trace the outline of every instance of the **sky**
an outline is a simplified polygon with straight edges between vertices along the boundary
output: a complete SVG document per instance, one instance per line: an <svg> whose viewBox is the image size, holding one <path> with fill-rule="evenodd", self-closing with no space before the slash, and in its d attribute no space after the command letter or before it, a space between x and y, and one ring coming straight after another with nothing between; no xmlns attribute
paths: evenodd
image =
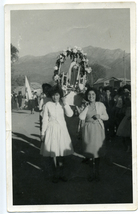
<svg viewBox="0 0 140 214"><path fill-rule="evenodd" d="M71 47L77 46L82 48L88 46L99 47L112 50L120 48L130 54L130 13L129 9L71 9L69 10L33 10L11 11L11 43L19 49L19 57L26 56L24 55L42 56L52 52L61 51L67 49L67 47Z"/></svg>

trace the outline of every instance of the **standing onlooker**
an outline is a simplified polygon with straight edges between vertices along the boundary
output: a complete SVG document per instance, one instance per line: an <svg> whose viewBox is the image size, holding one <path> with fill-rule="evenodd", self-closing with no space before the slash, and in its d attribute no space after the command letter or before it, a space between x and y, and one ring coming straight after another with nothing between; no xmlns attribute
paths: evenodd
<svg viewBox="0 0 140 214"><path fill-rule="evenodd" d="M52 101L46 103L43 110L42 137L42 142L40 154L47 157L52 157L54 161L55 168L55 172L53 178L53 182L57 183L60 177L63 181L67 181L67 179L65 175L64 174L64 167L63 169L64 161L64 156L70 155L74 153L73 148L71 141L66 124L64 113L69 117L73 116L73 112L69 105L66 103L66 99L61 97L63 97L63 91L58 86L54 86L51 90L51 95ZM62 99L62 104L61 102Z"/></svg>
<svg viewBox="0 0 140 214"><path fill-rule="evenodd" d="M98 100L103 103L104 103L105 99L105 91L104 91L102 86L100 86L99 89L98 96Z"/></svg>
<svg viewBox="0 0 140 214"><path fill-rule="evenodd" d="M22 107L22 97L23 99L22 94L20 90L17 97L18 101L18 106L20 110Z"/></svg>
<svg viewBox="0 0 140 214"><path fill-rule="evenodd" d="M32 91L32 95L30 100L30 104L31 114L34 114L35 104L35 96L36 98L34 91Z"/></svg>
<svg viewBox="0 0 140 214"><path fill-rule="evenodd" d="M114 129L115 129L117 130L120 123L125 115L124 102L123 96L124 94L123 88L120 87L118 90L117 94L114 98L114 102L115 102L113 110L113 114L112 116L114 119Z"/></svg>
<svg viewBox="0 0 140 214"><path fill-rule="evenodd" d="M79 117L81 120L85 120L85 123L83 127L82 134L83 142L83 146L84 152L88 155L89 153L92 157L92 161L93 161L93 157L95 160L95 177L92 169L92 173L89 178L89 181L91 181L95 178L98 182L99 180L99 170L100 156L104 155L103 154L103 144L105 140L105 134L103 120L108 120L108 116L104 104L100 102L96 102L96 90L92 88L90 88L85 92L86 99L89 103L89 105L80 113ZM92 168L93 167L93 162L92 164Z"/></svg>
<svg viewBox="0 0 140 214"><path fill-rule="evenodd" d="M108 86L105 90L104 103L106 107L107 113L109 117L108 121L104 121L105 126L105 130L106 136L110 141L111 139L111 138L114 134L113 126L113 122L112 120L114 119L112 113L114 105L114 101L112 96L111 94L111 90Z"/></svg>
<svg viewBox="0 0 140 214"><path fill-rule="evenodd" d="M14 95L14 101L15 105L14 103L15 109L19 110L18 109L18 97L16 92Z"/></svg>
<svg viewBox="0 0 140 214"><path fill-rule="evenodd" d="M123 142L127 150L127 152L129 152L131 148L131 102L132 101L128 100L125 106L126 110L125 111L125 115L120 124L117 131L117 136L119 136L123 138Z"/></svg>
<svg viewBox="0 0 140 214"><path fill-rule="evenodd" d="M37 110L38 106L38 96L36 91L34 92L35 102L35 110Z"/></svg>
<svg viewBox="0 0 140 214"><path fill-rule="evenodd" d="M11 93L11 110L13 110L14 106L14 93L15 92Z"/></svg>

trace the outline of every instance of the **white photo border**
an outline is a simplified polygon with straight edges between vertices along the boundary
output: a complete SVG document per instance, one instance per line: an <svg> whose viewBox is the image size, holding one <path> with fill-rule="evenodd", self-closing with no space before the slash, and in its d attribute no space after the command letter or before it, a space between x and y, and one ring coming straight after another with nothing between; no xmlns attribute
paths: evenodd
<svg viewBox="0 0 140 214"><path fill-rule="evenodd" d="M138 202L137 191L137 148L136 141L137 143L136 133L137 135L136 126L136 67L136 6L134 2L130 2L116 3L113 2L109 3L93 3L60 3L56 4L52 3L44 4L23 4L5 5L5 80L6 90L5 88L6 94L5 93L6 101L6 151L7 173L7 208L9 212L27 212L48 211L46 212L55 211L110 211L125 210L123 211L130 210L136 210ZM12 191L13 193L12 186L12 140L11 142L12 137L11 132L12 134L12 130L11 123L12 125L11 116L11 64L10 45L11 41L10 34L11 36L10 15L10 11L13 10L35 10L35 9L39 10L46 9L46 10L53 9L59 10L60 9L92 9L90 8L97 9L125 8L130 9L130 28L131 34L130 32L131 50L131 75L132 97L132 142L133 140L132 147L132 153L133 161L132 159L133 175L133 203L129 204L106 204L80 205L82 204L76 205L42 205L18 206L13 205L12 196Z"/></svg>

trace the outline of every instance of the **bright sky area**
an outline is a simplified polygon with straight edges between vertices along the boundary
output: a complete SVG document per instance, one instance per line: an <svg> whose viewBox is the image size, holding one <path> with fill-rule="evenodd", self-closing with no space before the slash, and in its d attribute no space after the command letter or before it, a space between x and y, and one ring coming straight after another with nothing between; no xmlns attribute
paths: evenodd
<svg viewBox="0 0 140 214"><path fill-rule="evenodd" d="M128 53L130 53L130 13L129 9L75 9L71 10L39 10L11 11L11 43L19 49L19 56L21 57L27 55L41 56L52 52L61 51L68 47L72 47L77 46L82 48L88 46L99 47L107 49L117 49L119 48L126 51Z"/></svg>

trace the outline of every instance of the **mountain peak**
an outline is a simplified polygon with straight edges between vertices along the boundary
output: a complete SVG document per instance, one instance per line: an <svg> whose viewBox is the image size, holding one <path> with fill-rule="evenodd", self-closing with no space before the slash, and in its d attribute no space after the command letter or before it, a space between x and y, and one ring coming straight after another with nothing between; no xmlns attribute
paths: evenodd
<svg viewBox="0 0 140 214"><path fill-rule="evenodd" d="M42 84L42 82L49 82L52 80L53 72L54 74L53 68L55 65L57 56L61 53L59 52L53 52L55 53L50 53L43 56L35 56L29 55L19 58L18 62L13 65L14 74L16 75L20 75L20 74L29 76L31 81L33 82L37 82ZM88 46L83 48L84 52L87 53L87 56L89 60L89 64L94 63L92 64L96 63L106 68L106 77L111 77L113 76L117 78L118 77L123 77L123 61L124 51L119 48L114 50L99 48L101 47L94 47L90 45ZM127 78L130 78L130 54L125 53L125 66L127 74ZM70 64L70 59L68 58L62 66L62 71L67 72L69 68Z"/></svg>

